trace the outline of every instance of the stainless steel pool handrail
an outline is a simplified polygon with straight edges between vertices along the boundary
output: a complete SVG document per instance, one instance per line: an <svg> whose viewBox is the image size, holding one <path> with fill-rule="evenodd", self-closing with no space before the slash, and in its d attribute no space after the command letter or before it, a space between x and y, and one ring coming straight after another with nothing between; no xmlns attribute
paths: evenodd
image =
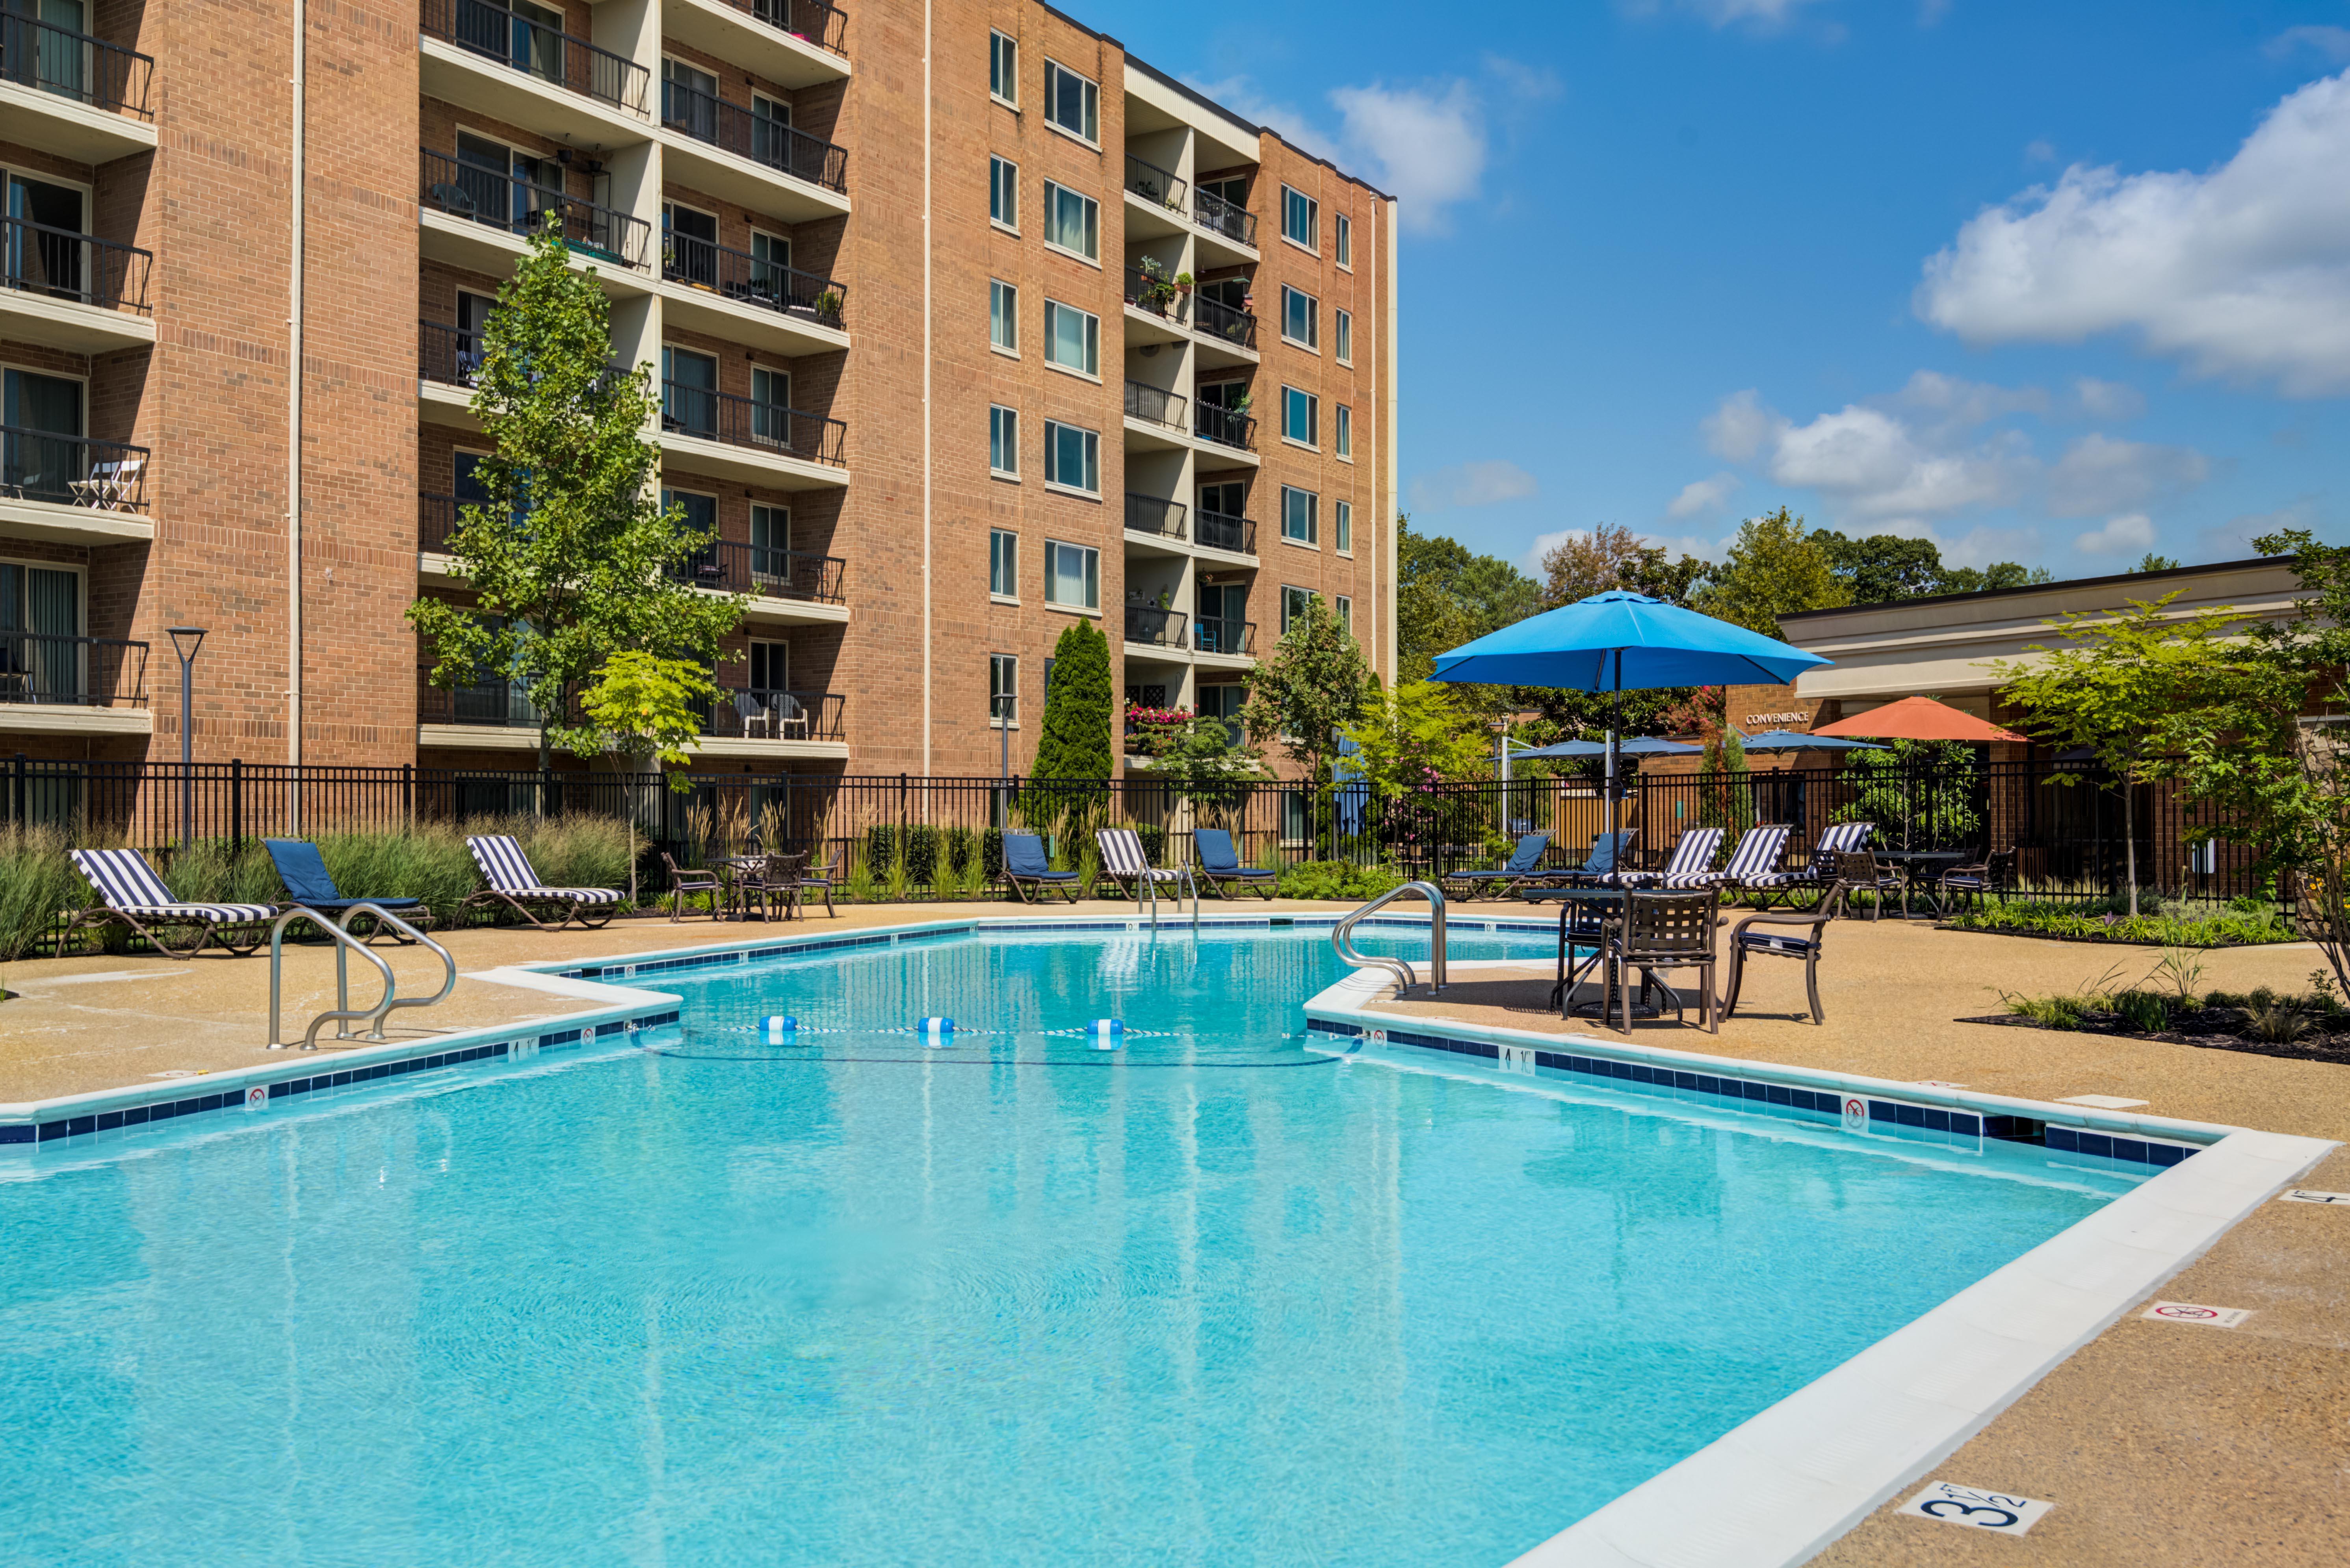
<svg viewBox="0 0 2350 1568"><path fill-rule="evenodd" d="M317 1033L328 1021L366 1021L370 1031L363 1038L372 1042L383 1040L382 1021L396 1007L428 1007L446 999L453 990L457 973L452 954L421 930L373 902L359 902L345 912L341 921L298 903L276 918L271 928L270 1009L267 1050L289 1048L281 1041L282 943L284 930L294 919L306 918L337 942L338 1009L318 1014L307 1026L301 1049L315 1050ZM444 979L441 991L430 997L398 998L394 972L383 959L347 929L349 923L363 913L431 949L444 963ZM377 967L384 981L384 997L372 1009L354 1010L349 1006L348 954L355 950ZM338 1024L336 1039L352 1038L351 1031Z"/></svg>
<svg viewBox="0 0 2350 1568"><path fill-rule="evenodd" d="M1434 884L1415 880L1381 894L1343 918L1332 929L1332 945L1341 959L1355 968L1382 968L1398 976L1402 992L1408 992L1419 983L1415 971L1406 960L1364 954L1352 947L1348 939L1357 922L1406 894L1417 894L1426 898L1430 908L1430 928L1429 994L1440 993L1447 984L1446 915L1444 896Z"/></svg>

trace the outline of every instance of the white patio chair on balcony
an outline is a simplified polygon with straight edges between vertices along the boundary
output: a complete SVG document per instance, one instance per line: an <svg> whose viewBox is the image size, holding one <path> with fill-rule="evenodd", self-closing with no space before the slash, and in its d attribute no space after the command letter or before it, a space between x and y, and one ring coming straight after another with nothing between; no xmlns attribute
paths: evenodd
<svg viewBox="0 0 2350 1568"><path fill-rule="evenodd" d="M88 479L69 481L75 505L102 510L133 510L146 459L142 456L132 456L115 461L93 464Z"/></svg>
<svg viewBox="0 0 2350 1568"><path fill-rule="evenodd" d="M775 732L775 713L760 693L749 691L739 691L733 694L733 703L744 738L774 738Z"/></svg>

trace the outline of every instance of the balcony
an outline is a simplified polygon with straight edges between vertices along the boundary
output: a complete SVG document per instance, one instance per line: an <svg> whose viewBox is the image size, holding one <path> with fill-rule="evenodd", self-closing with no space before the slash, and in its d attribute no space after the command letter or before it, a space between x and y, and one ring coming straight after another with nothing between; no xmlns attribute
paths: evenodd
<svg viewBox="0 0 2350 1568"><path fill-rule="evenodd" d="M669 319L681 327L733 339L747 328L765 327L773 347L787 353L827 351L845 347L844 318L846 286L834 280L671 230L664 232L662 279L691 292L664 295L675 304Z"/></svg>
<svg viewBox="0 0 2350 1568"><path fill-rule="evenodd" d="M421 413L432 422L476 431L481 425L471 406L471 389L476 386L482 367L484 349L482 332L463 330L450 324L419 318L419 366ZM608 375L617 377L633 374L630 367L618 359L608 363Z"/></svg>
<svg viewBox="0 0 2350 1568"><path fill-rule="evenodd" d="M19 218L0 216L0 336L85 354L151 345L155 337L148 294L152 255L145 250Z"/></svg>
<svg viewBox="0 0 2350 1568"><path fill-rule="evenodd" d="M719 699L702 711L701 729L704 741L694 749L704 755L845 757L845 696L829 692L721 687ZM500 680L440 687L431 684L431 665L417 667L417 708L421 746L524 750L535 748L542 717L520 684ZM565 702L572 722L579 719L576 697Z"/></svg>
<svg viewBox="0 0 2350 1568"><path fill-rule="evenodd" d="M1178 542L1185 538L1185 505L1173 501L1135 493L1127 493L1124 527L1128 532L1149 535Z"/></svg>
<svg viewBox="0 0 2350 1568"><path fill-rule="evenodd" d="M0 13L0 104L8 107L9 140L80 162L95 164L155 149L157 143L150 101L154 59L80 32L11 10Z"/></svg>
<svg viewBox="0 0 2350 1568"><path fill-rule="evenodd" d="M1187 323L1193 296L1187 291L1180 289L1162 269L1154 265L1126 267L1124 301L1140 310L1179 326Z"/></svg>
<svg viewBox="0 0 2350 1568"><path fill-rule="evenodd" d="M0 630L0 731L58 733L146 733L151 727L144 680L149 645L143 641Z"/></svg>
<svg viewBox="0 0 2350 1568"><path fill-rule="evenodd" d="M845 78L851 73L846 45L847 16L823 0L666 0L661 18L662 31L717 58L727 60L785 87L799 88Z"/></svg>
<svg viewBox="0 0 2350 1568"><path fill-rule="evenodd" d="M1193 194L1192 216L1195 223L1212 236L1253 252L1255 247L1256 217L1244 208L1221 196L1203 191L1195 191Z"/></svg>
<svg viewBox="0 0 2350 1568"><path fill-rule="evenodd" d="M426 222L453 220L463 226L452 231L463 237L469 232L501 234L493 256L462 254L444 257L492 272L505 273L529 236L540 232L551 213L558 219L566 245L582 258L642 271L649 268L652 225L634 216L429 149L421 149L421 213Z"/></svg>
<svg viewBox="0 0 2350 1568"><path fill-rule="evenodd" d="M703 735L722 740L803 742L845 743L844 718L845 696L836 693L749 688L722 689L721 700L704 713Z"/></svg>
<svg viewBox="0 0 2350 1568"><path fill-rule="evenodd" d="M89 545L152 539L145 481L151 453L146 448L21 427L0 425L0 535Z"/></svg>
<svg viewBox="0 0 2350 1568"><path fill-rule="evenodd" d="M712 592L752 596L745 618L754 621L837 624L848 618L843 594L844 559L730 540L712 540L691 556L665 568L670 577Z"/></svg>
<svg viewBox="0 0 2350 1568"><path fill-rule="evenodd" d="M1202 509L1197 513L1195 535L1197 544L1204 548L1247 556L1254 556L1256 525L1254 521Z"/></svg>
<svg viewBox="0 0 2350 1568"><path fill-rule="evenodd" d="M1253 353L1256 349L1257 319L1253 315L1206 296L1195 294L1192 300L1192 327L1195 331L1216 341L1220 345Z"/></svg>
<svg viewBox="0 0 2350 1568"><path fill-rule="evenodd" d="M1197 618L1194 621L1194 648L1201 655L1237 658L1253 657L1254 623L1229 618Z"/></svg>
<svg viewBox="0 0 2350 1568"><path fill-rule="evenodd" d="M1129 605L1124 607L1126 643L1180 650L1186 646L1187 618L1182 612L1144 606Z"/></svg>
<svg viewBox="0 0 2350 1568"><path fill-rule="evenodd" d="M780 121L754 115L752 110L673 81L664 81L661 93L661 124L677 138L668 142L667 177L794 223L846 213L846 150Z"/></svg>
<svg viewBox="0 0 2350 1568"><path fill-rule="evenodd" d="M1128 417L1158 425L1181 428L1185 398L1168 389L1128 379L1125 384L1124 412Z"/></svg>
<svg viewBox="0 0 2350 1568"><path fill-rule="evenodd" d="M1212 403L1201 402L1196 406L1195 433L1201 440L1242 452L1253 452L1255 421L1245 413Z"/></svg>
<svg viewBox="0 0 2350 1568"><path fill-rule="evenodd" d="M664 452L694 471L789 488L845 483L845 423L834 419L671 380L663 382L662 425Z"/></svg>
<svg viewBox="0 0 2350 1568"><path fill-rule="evenodd" d="M544 135L608 146L622 137L642 140L650 117L650 72L630 59L487 0L421 0L420 81L424 93Z"/></svg>

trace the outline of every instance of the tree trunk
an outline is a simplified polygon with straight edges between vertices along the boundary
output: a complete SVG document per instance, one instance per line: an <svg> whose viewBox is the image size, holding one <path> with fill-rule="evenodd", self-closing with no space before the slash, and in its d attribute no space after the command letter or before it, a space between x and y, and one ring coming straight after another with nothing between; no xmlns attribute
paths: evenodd
<svg viewBox="0 0 2350 1568"><path fill-rule="evenodd" d="M2121 786L2124 797L2125 815L2126 865L2128 880L2127 908L2129 916L2134 919L2139 914L2138 889L2136 874L2133 774L2125 769Z"/></svg>
<svg viewBox="0 0 2350 1568"><path fill-rule="evenodd" d="M551 752L546 721L543 715L538 735L537 755L540 778L538 787L534 790L534 815L542 818L546 815L545 808L546 779L550 767Z"/></svg>

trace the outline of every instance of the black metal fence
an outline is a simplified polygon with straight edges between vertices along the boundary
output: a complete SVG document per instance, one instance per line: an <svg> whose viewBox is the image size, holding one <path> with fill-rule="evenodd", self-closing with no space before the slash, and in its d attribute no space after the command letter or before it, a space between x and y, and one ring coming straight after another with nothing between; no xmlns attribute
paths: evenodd
<svg viewBox="0 0 2350 1568"><path fill-rule="evenodd" d="M0 286L143 316L151 313L148 288L152 253L89 234L11 216L0 216Z"/></svg>
<svg viewBox="0 0 2350 1568"><path fill-rule="evenodd" d="M842 193L846 192L846 149L671 78L663 82L661 117L665 127L776 171Z"/></svg>
<svg viewBox="0 0 2350 1568"><path fill-rule="evenodd" d="M420 150L421 198L433 211L525 236L541 232L550 212L557 215L564 241L573 252L595 259L639 269L647 268L652 226L643 220L514 174L427 148Z"/></svg>
<svg viewBox="0 0 2350 1568"><path fill-rule="evenodd" d="M154 63L151 57L11 9L0 14L0 79L106 109L151 119L148 100Z"/></svg>
<svg viewBox="0 0 2350 1568"><path fill-rule="evenodd" d="M713 292L724 298L840 328L847 286L821 275L804 272L772 259L667 229L663 233L663 279Z"/></svg>
<svg viewBox="0 0 2350 1568"><path fill-rule="evenodd" d="M421 0L420 31L551 83L640 115L647 114L650 73L647 68L618 54L549 26L538 16L526 16L487 0Z"/></svg>

